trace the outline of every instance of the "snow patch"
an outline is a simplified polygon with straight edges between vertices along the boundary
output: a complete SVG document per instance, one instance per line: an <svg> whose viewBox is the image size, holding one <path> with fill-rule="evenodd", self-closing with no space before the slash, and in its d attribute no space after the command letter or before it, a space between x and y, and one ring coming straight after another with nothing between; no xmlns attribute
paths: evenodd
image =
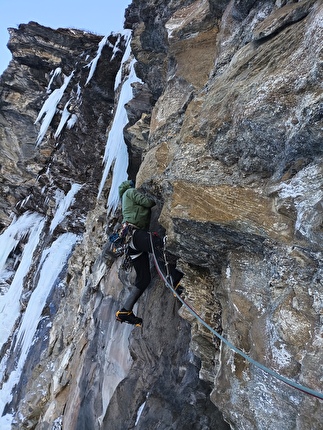
<svg viewBox="0 0 323 430"><path fill-rule="evenodd" d="M290 365L291 363L292 356L286 349L285 345L279 343L279 347L276 347L274 343L272 346L272 354L273 358L280 367L285 367Z"/></svg>

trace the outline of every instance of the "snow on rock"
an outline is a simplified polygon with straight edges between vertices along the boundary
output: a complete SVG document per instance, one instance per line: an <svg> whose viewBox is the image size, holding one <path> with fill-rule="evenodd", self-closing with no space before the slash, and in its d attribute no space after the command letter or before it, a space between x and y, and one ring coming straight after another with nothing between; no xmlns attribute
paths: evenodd
<svg viewBox="0 0 323 430"><path fill-rule="evenodd" d="M205 0L199 0L188 6L181 9L174 14L165 25L168 35L169 39L175 36L173 33L191 24L195 21L201 21L203 16L207 14L209 10L209 2ZM192 35L189 37L193 37Z"/></svg>
<svg viewBox="0 0 323 430"><path fill-rule="evenodd" d="M314 165L310 165L301 171L288 182L282 183L279 193L279 197L282 199L292 199L297 213L297 216L295 224L295 231L299 232L304 237L311 240L315 240L316 235L312 228L321 222L323 208L322 204L323 198L323 169L321 165Z"/></svg>

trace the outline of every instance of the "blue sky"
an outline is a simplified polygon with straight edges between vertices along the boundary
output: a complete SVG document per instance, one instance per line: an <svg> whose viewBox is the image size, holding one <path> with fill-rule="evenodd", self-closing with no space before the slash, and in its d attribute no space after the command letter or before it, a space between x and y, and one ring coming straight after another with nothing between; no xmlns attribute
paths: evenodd
<svg viewBox="0 0 323 430"><path fill-rule="evenodd" d="M103 36L113 31L118 31L123 29L124 15L125 8L131 3L131 0L56 0L52 2L48 2L44 0L0 0L1 5L0 18L0 75L6 68L11 58L11 54L6 46L9 39L7 28L11 27L17 28L19 24L35 21L42 25L56 29L60 27L65 28L74 28L92 32Z"/></svg>

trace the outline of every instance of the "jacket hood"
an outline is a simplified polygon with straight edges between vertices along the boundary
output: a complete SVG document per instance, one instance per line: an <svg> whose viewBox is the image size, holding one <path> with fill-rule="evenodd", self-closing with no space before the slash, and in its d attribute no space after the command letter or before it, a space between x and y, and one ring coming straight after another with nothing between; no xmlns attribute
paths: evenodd
<svg viewBox="0 0 323 430"><path fill-rule="evenodd" d="M119 190L119 194L120 198L121 198L125 191L130 188L134 188L134 182L132 180L128 180L121 183L118 189Z"/></svg>

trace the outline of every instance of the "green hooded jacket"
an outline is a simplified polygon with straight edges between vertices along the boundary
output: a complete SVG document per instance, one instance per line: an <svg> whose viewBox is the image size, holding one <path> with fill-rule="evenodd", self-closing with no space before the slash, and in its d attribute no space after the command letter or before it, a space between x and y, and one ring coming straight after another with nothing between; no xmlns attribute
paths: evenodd
<svg viewBox="0 0 323 430"><path fill-rule="evenodd" d="M155 204L154 200L147 197L139 191L133 187L133 182L129 180L121 183L119 187L119 195L122 201L122 206L123 222L128 222L134 225L140 229L148 230L150 222L151 214L151 209Z"/></svg>

